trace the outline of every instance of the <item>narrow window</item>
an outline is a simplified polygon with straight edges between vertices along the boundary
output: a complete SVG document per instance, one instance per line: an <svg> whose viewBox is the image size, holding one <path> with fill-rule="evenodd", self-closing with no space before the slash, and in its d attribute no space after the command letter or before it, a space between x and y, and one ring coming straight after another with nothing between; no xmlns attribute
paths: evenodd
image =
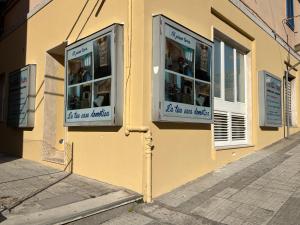
<svg viewBox="0 0 300 225"><path fill-rule="evenodd" d="M234 102L235 85L234 84L234 52L233 48L225 44L225 100L227 101Z"/></svg>
<svg viewBox="0 0 300 225"><path fill-rule="evenodd" d="M216 40L214 42L214 53L215 51L214 58L214 96L220 98L221 96L221 50L220 41Z"/></svg>
<svg viewBox="0 0 300 225"><path fill-rule="evenodd" d="M295 114L296 110L295 91L295 78L291 76L289 76L286 90L287 92L286 97L287 95L287 109L288 117L286 113L286 123L290 126L296 126L296 119Z"/></svg>
<svg viewBox="0 0 300 225"><path fill-rule="evenodd" d="M291 28L290 29L294 30L295 26L294 21L294 7L293 0L286 0L286 11L287 23L286 21L287 25Z"/></svg>
<svg viewBox="0 0 300 225"><path fill-rule="evenodd" d="M237 66L237 86L236 84L237 90L237 101L240 102L244 103L245 101L245 79L244 56L243 54L237 52L237 56L236 60Z"/></svg>

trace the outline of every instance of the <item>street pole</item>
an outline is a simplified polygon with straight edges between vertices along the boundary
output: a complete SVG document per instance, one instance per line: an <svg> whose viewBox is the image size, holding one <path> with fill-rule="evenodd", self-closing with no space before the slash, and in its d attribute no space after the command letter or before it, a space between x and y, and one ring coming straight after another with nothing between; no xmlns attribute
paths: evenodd
<svg viewBox="0 0 300 225"><path fill-rule="evenodd" d="M286 128L287 128L286 133L286 137L288 140L289 136L289 115L290 117L288 110L289 105L288 96L288 82L289 68L288 68L289 66L287 65L287 71L285 73L285 101L286 105L285 109L286 123Z"/></svg>

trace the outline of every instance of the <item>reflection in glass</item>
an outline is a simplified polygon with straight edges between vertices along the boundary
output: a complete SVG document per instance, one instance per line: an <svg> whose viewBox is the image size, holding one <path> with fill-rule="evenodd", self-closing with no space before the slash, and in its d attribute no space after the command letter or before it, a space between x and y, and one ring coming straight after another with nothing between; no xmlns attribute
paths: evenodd
<svg viewBox="0 0 300 225"><path fill-rule="evenodd" d="M221 96L221 54L220 41L216 40L214 42L214 96L220 98Z"/></svg>
<svg viewBox="0 0 300 225"><path fill-rule="evenodd" d="M195 82L196 98L196 105L201 106L210 107L210 84L205 83L197 81Z"/></svg>
<svg viewBox="0 0 300 225"><path fill-rule="evenodd" d="M94 42L93 46L94 50L94 79L102 78L108 76L110 76L112 72L111 65L111 51L110 44L111 40L109 35L102 37L95 41Z"/></svg>
<svg viewBox="0 0 300 225"><path fill-rule="evenodd" d="M211 48L201 43L197 42L196 47L195 66L195 77L198 79L206 81L210 81L210 72L211 74L210 66Z"/></svg>
<svg viewBox="0 0 300 225"><path fill-rule="evenodd" d="M228 101L234 102L234 91L235 93L234 84L234 53L233 48L225 44L225 100Z"/></svg>
<svg viewBox="0 0 300 225"><path fill-rule="evenodd" d="M91 84L84 84L82 85L77 86L73 87L70 87L68 91L68 109L70 110L79 109L90 108L91 106Z"/></svg>
<svg viewBox="0 0 300 225"><path fill-rule="evenodd" d="M240 102L245 102L245 76L244 59L244 55L237 53L237 101Z"/></svg>
<svg viewBox="0 0 300 225"><path fill-rule="evenodd" d="M111 78L99 81L98 81L94 83L94 101L93 103L94 107L110 106L111 88Z"/></svg>
<svg viewBox="0 0 300 225"><path fill-rule="evenodd" d="M165 68L172 71L185 75L193 77L195 75L193 74L194 68L194 50L176 42L166 37L165 61Z"/></svg>
<svg viewBox="0 0 300 225"><path fill-rule="evenodd" d="M74 59L69 60L68 63L68 81L69 85L76 84L88 81L92 79L92 54L90 53L87 54Z"/></svg>
<svg viewBox="0 0 300 225"><path fill-rule="evenodd" d="M165 73L165 100L168 101L176 102L181 103L194 105L194 95L193 80L182 77L181 76L169 73Z"/></svg>

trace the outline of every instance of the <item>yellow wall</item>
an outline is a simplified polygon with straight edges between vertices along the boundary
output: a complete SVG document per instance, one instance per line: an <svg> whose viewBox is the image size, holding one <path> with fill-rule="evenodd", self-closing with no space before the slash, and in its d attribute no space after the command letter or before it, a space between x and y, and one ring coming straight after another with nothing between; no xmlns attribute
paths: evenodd
<svg viewBox="0 0 300 225"><path fill-rule="evenodd" d="M151 84L151 80L152 26L152 15L162 14L182 25L207 38L213 40L213 28L217 29L250 50L252 61L251 66L252 70L251 75L252 88L251 86L252 122L252 138L248 147L238 149L214 150L212 129L209 125L167 124L153 124L149 114L151 103L151 86L147 85L144 93L147 94L144 98L144 122L150 126L153 132L153 137L155 146L153 154L153 181L154 195L157 196L193 179L209 172L214 169L273 143L284 137L283 128L266 130L262 130L259 126L258 89L258 71L265 70L282 77L284 73L285 65L283 63L287 56L287 52L274 40L258 27L248 18L228 1L201 1L200 5L198 1L191 1L187 4L183 4L180 0L153 1L145 1L145 20L144 24L145 30L145 62L144 72L146 75L147 83ZM256 40L252 41L228 25L228 20L246 32ZM211 14L211 7L219 12L227 19L226 23L215 16ZM297 76L297 90L299 87L299 79ZM300 129L296 128L290 131L295 132Z"/></svg>
<svg viewBox="0 0 300 225"><path fill-rule="evenodd" d="M36 88L41 90L37 93L36 104L36 117L34 129L22 132L6 128L1 125L0 129L7 141L5 146L8 151L15 149L14 143L21 145L24 158L38 161L43 163L41 155L43 145L44 103L44 77L46 69L46 52L67 40L69 44L104 28L114 23L124 23L124 77L128 77L129 65L131 65L130 84L128 92L130 96L130 110L124 112L123 118L125 122L133 126L149 126L153 135L154 148L153 153L153 195L157 196L226 164L283 138L283 128L276 130L263 130L259 127L258 102L258 86L257 73L261 70L265 70L282 77L284 73L285 66L282 62L287 58L287 53L282 47L229 2L224 0L201 0L201 4L196 0L191 0L187 3L180 0L132 0L132 7L128 7L130 0L113 0L105 1L98 15L96 12L99 5L87 20L97 0L90 0L69 38L68 35L86 1L82 0L55 0L28 20L25 25L7 38L0 42L0 48L9 54L7 58L0 61L0 72L9 72L26 64L37 64L37 71ZM240 149L215 150L213 140L212 125L167 123L152 123L151 119L152 91L151 83L152 71L152 16L162 14L212 41L214 27L250 50L251 62L251 96L252 132L251 145ZM143 135L136 133L124 136L125 123L123 127L69 128L66 133L63 127L59 128L56 139L64 138L74 143L74 172L89 177L117 185L123 186L141 193L143 188ZM21 47L17 48L15 44L22 29L25 34L26 54L21 52ZM254 41L249 39L228 25L228 20L239 27L253 37ZM211 13L211 7L228 19L226 23ZM23 55L24 60L18 63L11 60L16 55ZM62 114L63 108L62 102L58 100L58 109ZM297 81L297 90L299 89L299 74L295 73ZM297 132L299 128L292 128L291 132ZM125 98L125 83L124 85L124 100ZM297 91L297 99L300 97Z"/></svg>

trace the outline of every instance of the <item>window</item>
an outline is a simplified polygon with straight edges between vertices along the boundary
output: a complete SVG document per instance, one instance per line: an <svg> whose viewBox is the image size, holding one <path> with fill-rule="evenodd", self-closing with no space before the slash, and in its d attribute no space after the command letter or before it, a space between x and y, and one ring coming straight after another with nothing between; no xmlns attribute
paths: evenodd
<svg viewBox="0 0 300 225"><path fill-rule="evenodd" d="M292 127L293 126L297 126L297 122L296 121L297 119L296 114L297 108L295 98L295 79L293 76L289 75L288 79L287 88L285 89L287 93L286 92L287 109L288 117L286 114L286 124L287 124Z"/></svg>
<svg viewBox="0 0 300 225"><path fill-rule="evenodd" d="M294 5L293 1L295 0L286 0L286 12L287 22L286 22L289 27L290 27L293 31L295 27L294 20Z"/></svg>
<svg viewBox="0 0 300 225"><path fill-rule="evenodd" d="M154 30L160 29L160 32L154 32L154 48L154 60L153 99L153 121L178 121L204 123L212 123L212 67L211 63L212 59L212 42L209 41L162 16L158 16L154 18ZM163 68L156 72L156 69Z"/></svg>
<svg viewBox="0 0 300 225"><path fill-rule="evenodd" d="M247 144L247 129L246 96L246 54L235 47L237 45L231 45L219 39L215 39L214 58L214 67L215 75L214 79L215 83L215 89L214 94L215 98L214 113L214 137L216 146Z"/></svg>
<svg viewBox="0 0 300 225"><path fill-rule="evenodd" d="M7 120L7 124L12 127L25 128L33 128L35 120L35 100L36 90L35 92L36 84L36 64L31 64L10 73L8 77L8 99Z"/></svg>
<svg viewBox="0 0 300 225"><path fill-rule="evenodd" d="M0 121L4 121L4 102L5 98L4 100L5 92L5 74L0 74Z"/></svg>
<svg viewBox="0 0 300 225"><path fill-rule="evenodd" d="M214 58L214 96L220 98L221 96L221 60L221 45L220 41L216 40L215 39L214 48L214 53L215 51Z"/></svg>
<svg viewBox="0 0 300 225"><path fill-rule="evenodd" d="M67 47L66 67L66 106L65 121L67 126L75 126L82 125L86 126L93 125L121 125L120 119L122 103L122 91L120 91L122 87L121 82L123 76L120 72L122 71L122 26L118 25L114 25Z"/></svg>

